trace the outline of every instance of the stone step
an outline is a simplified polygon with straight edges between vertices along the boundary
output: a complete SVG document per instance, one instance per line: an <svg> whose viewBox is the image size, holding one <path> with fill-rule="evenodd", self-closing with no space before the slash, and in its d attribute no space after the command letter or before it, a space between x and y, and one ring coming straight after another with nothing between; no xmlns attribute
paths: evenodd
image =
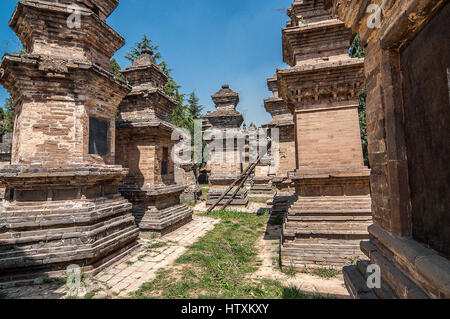
<svg viewBox="0 0 450 319"><path fill-rule="evenodd" d="M73 206L72 202L76 202L81 208L85 207L89 207L93 205L93 204L98 205L109 202L112 200L123 200L124 198L119 194L115 194L110 196L102 197L98 197L94 199L84 200L80 200L66 201L68 200L60 201L49 201L44 203L40 202L14 202L14 205L3 205L5 211L20 211L23 209L28 212L28 211L41 210L48 208L54 208L69 207L69 208Z"/></svg>
<svg viewBox="0 0 450 319"><path fill-rule="evenodd" d="M368 288L366 279L363 277L355 264L351 266L346 266L343 268L344 282L348 291L353 299L378 299L377 295L371 290L373 289Z"/></svg>
<svg viewBox="0 0 450 319"><path fill-rule="evenodd" d="M28 230L31 235L34 229L46 229L51 227L62 228L67 227L68 229L78 226L76 225L93 224L103 219L110 218L128 212L131 208L131 204L125 200L120 201L122 202L114 202L106 206L85 210L84 212L77 209L75 212L66 209L66 212L53 215L42 212L36 215L31 214L25 217L8 217L0 218L0 222L5 223L6 231L15 232L19 232L22 230ZM4 234L0 234L0 239L5 238Z"/></svg>
<svg viewBox="0 0 450 319"><path fill-rule="evenodd" d="M188 207L184 205L178 205L178 206L159 211L158 213L149 213L145 215L139 223L139 228L149 230L161 231L185 219L192 217L193 211Z"/></svg>
<svg viewBox="0 0 450 319"><path fill-rule="evenodd" d="M398 268L382 255L372 243L368 241L363 241L361 244L362 251L368 256L370 256L370 263L378 265L380 267L383 280L389 283L390 289L401 299L429 299L428 295Z"/></svg>
<svg viewBox="0 0 450 319"><path fill-rule="evenodd" d="M100 255L104 255L115 248L120 246L121 243L131 241L139 236L139 231L134 224L127 227L116 230L108 229L112 232L92 244L86 243L85 245L75 244L62 247L57 251L53 249L48 253L48 248L24 250L20 249L20 256L9 257L8 254L0 254L0 270L12 269L16 270L20 268L27 267L45 268L51 264L60 264L73 263L75 253L76 255L76 260L85 260L92 259Z"/></svg>
<svg viewBox="0 0 450 319"><path fill-rule="evenodd" d="M64 244L70 245L71 241L82 241L82 238L94 237L101 240L102 236L100 235L108 234L113 230L127 227L134 224L134 218L129 214L126 214L87 226L82 226L67 228L46 230L28 231L9 233L10 238L0 240L0 253L14 251L11 249L20 246L20 251L31 249L41 249L42 247L41 243L46 242L48 251L58 250L59 247L64 247ZM50 245L53 241L54 244Z"/></svg>
<svg viewBox="0 0 450 319"><path fill-rule="evenodd" d="M372 215L352 215L348 214L334 215L323 215L325 214L319 215L319 214L312 216L297 215L293 215L289 214L287 218L287 223L294 222L316 223L335 222L368 222L370 225L372 222Z"/></svg>
<svg viewBox="0 0 450 319"><path fill-rule="evenodd" d="M117 198L112 198L97 202L97 201L86 202L82 200L70 201L66 201L64 205L49 205L45 204L40 208L36 207L32 207L24 208L20 210L8 210L6 206L5 214L11 217L16 217L27 216L31 215L36 214L40 215L44 213L47 215L54 215L67 212L68 209L71 209L74 213L100 209L109 207L111 205L123 203L127 202L122 196Z"/></svg>
<svg viewBox="0 0 450 319"><path fill-rule="evenodd" d="M313 230L317 231L324 230L363 230L368 232L367 228L372 224L371 220L369 219L365 221L355 221L349 222L344 220L344 221L335 222L335 221L311 222L298 222L289 220L285 222L285 229L289 230L290 229L294 229L299 231L304 230Z"/></svg>

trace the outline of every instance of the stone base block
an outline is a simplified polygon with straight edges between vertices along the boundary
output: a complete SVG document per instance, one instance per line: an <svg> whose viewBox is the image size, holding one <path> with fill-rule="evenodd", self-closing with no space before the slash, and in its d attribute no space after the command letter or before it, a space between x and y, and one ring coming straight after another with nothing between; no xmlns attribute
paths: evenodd
<svg viewBox="0 0 450 319"><path fill-rule="evenodd" d="M102 267L106 263L135 245L139 232L130 213L131 204L118 194L95 199L83 200L40 202L4 202L0 206L1 211L0 218L0 282L16 282L52 273L60 276L64 273L68 265L75 264L83 266L85 272L91 272Z"/></svg>
<svg viewBox="0 0 450 319"><path fill-rule="evenodd" d="M450 295L450 261L420 243L408 238L396 238L383 229L375 225L369 226L370 240L361 242L361 249L370 260L359 261L356 266L344 268L345 284L352 297L362 299L368 296L383 299L448 299ZM364 284L370 274L366 271L369 265L377 265L381 273L381 287L370 289Z"/></svg>
<svg viewBox="0 0 450 319"><path fill-rule="evenodd" d="M155 211L156 210L147 210L144 214L137 212L133 212L133 214L139 227L143 231L149 231L161 233L163 235L171 232L186 224L192 220L193 212L190 208L185 205L180 204L175 206Z"/></svg>
<svg viewBox="0 0 450 319"><path fill-rule="evenodd" d="M283 239L281 253L282 265L299 269L331 268L340 269L344 266L353 263L363 256L359 246L362 240L367 240L369 236L367 229L372 222L371 211L371 200L369 196L322 196L320 197L300 197L291 207L287 213L283 227Z"/></svg>
<svg viewBox="0 0 450 319"><path fill-rule="evenodd" d="M247 206L249 201L247 189L240 189L237 195L230 205L231 206L241 206L245 207ZM223 194L226 190L227 189L211 189L208 194L206 204L207 206L211 206L215 204L215 203ZM235 189L233 189L233 190L229 192L225 198L219 203L219 205L223 205L230 199L232 195L235 191Z"/></svg>
<svg viewBox="0 0 450 319"><path fill-rule="evenodd" d="M181 195L180 200L181 198L181 202L187 203L191 203L196 204L202 197L202 189L199 187L188 187Z"/></svg>

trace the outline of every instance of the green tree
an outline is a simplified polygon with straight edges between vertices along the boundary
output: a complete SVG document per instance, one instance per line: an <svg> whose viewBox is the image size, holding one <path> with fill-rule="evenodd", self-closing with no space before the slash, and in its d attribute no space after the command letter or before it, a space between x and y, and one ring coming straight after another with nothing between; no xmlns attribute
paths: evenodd
<svg viewBox="0 0 450 319"><path fill-rule="evenodd" d="M370 166L369 162L368 151L368 143L367 130L366 109L366 100L367 96L366 87L364 87L359 97L359 109L358 107L359 114L359 118L361 133L362 146L363 148L364 161L367 166Z"/></svg>
<svg viewBox="0 0 450 319"><path fill-rule="evenodd" d="M353 58L361 58L365 57L365 52L361 42L361 39L359 34L357 34L354 39L351 45L350 50L350 56Z"/></svg>
<svg viewBox="0 0 450 319"><path fill-rule="evenodd" d="M10 97L6 99L5 104L2 109L1 107L0 110L0 134L3 134L7 132L13 132L14 126L15 114L15 110L13 101L11 97Z"/></svg>
<svg viewBox="0 0 450 319"><path fill-rule="evenodd" d="M366 87L364 87L361 92L359 96L359 109L358 107L359 115L359 120L360 124L362 145L365 165L369 166L368 149L367 127L366 114L366 100L367 96ZM349 53L352 58L361 58L365 57L365 53L364 49L362 45L361 39L359 34L357 34L354 39L350 48Z"/></svg>
<svg viewBox="0 0 450 319"><path fill-rule="evenodd" d="M188 105L188 113L191 119L196 120L201 119L202 117L203 106L199 104L199 99L196 95L194 90L190 95L187 101Z"/></svg>
<svg viewBox="0 0 450 319"><path fill-rule="evenodd" d="M171 123L179 127L188 128L189 123L187 108L184 104L184 94L180 93L181 86L177 84L171 74L173 70L169 68L167 62L161 60L158 64L161 69L166 75L168 77L168 81L164 88L164 93L166 94L175 100L177 104L171 115ZM142 54L142 50L146 49L150 49L154 52L153 55L154 59L158 62L162 57L161 53L159 51L159 46L153 44L152 40L146 35L144 35L141 41L136 43L135 44L125 58L132 62L136 59Z"/></svg>
<svg viewBox="0 0 450 319"><path fill-rule="evenodd" d="M127 82L127 80L125 76L119 71L121 71L121 67L120 66L114 57L110 61L110 72L116 76L117 77L126 82Z"/></svg>
<svg viewBox="0 0 450 319"><path fill-rule="evenodd" d="M151 49L154 53L153 57L157 60L161 59L162 57L160 53L158 52L159 48L159 46L155 45L152 44L152 40L148 38L148 36L147 35L143 35L143 37L141 41L135 43L128 54L124 57L127 59L131 62L133 62L142 54L142 50L147 49Z"/></svg>

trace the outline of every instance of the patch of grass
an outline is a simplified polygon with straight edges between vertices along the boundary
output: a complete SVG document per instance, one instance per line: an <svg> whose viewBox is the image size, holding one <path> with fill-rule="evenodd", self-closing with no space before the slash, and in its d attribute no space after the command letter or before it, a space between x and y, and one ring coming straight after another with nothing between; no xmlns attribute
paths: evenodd
<svg viewBox="0 0 450 319"><path fill-rule="evenodd" d="M157 242L159 243L155 243L147 247L148 250L151 250L161 248L167 246L167 243L161 242Z"/></svg>
<svg viewBox="0 0 450 319"><path fill-rule="evenodd" d="M128 261L125 263L129 266L131 266L135 264L136 263L132 261Z"/></svg>
<svg viewBox="0 0 450 319"><path fill-rule="evenodd" d="M202 195L205 196L209 193L209 187L202 187Z"/></svg>
<svg viewBox="0 0 450 319"><path fill-rule="evenodd" d="M293 264L291 263L289 266L284 269L283 268L283 273L284 273L289 277L295 277L297 275L297 271Z"/></svg>
<svg viewBox="0 0 450 319"><path fill-rule="evenodd" d="M144 255L141 255L138 257L138 261L141 261L149 255L147 254L142 254Z"/></svg>
<svg viewBox="0 0 450 319"><path fill-rule="evenodd" d="M1 292L0 293L0 300L5 299L7 299L7 295Z"/></svg>
<svg viewBox="0 0 450 319"><path fill-rule="evenodd" d="M290 297L307 298L312 297L301 293L286 292L288 288L284 287L279 282L267 280L250 280L250 275L256 271L260 262L257 257L256 239L264 233L264 227L268 219L267 213L260 216L232 211L219 211L210 213L210 217L222 219L210 232L189 248L187 252L176 260L175 267L170 270L160 270L153 281L143 284L140 289L133 294L134 298L149 299L153 298L174 299L206 298L215 299L282 298L286 296Z"/></svg>
<svg viewBox="0 0 450 319"><path fill-rule="evenodd" d="M88 293L84 296L84 299L91 299L99 292L103 290L99 288L97 289L96 289Z"/></svg>
<svg viewBox="0 0 450 319"><path fill-rule="evenodd" d="M332 268L318 268L313 271L313 274L322 278L329 279L336 277L339 273L338 271Z"/></svg>

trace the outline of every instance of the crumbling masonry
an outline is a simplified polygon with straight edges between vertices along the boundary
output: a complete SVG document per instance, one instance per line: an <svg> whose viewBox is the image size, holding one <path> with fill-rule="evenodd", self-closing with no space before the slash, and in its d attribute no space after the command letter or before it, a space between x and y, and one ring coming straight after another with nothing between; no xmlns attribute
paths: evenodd
<svg viewBox="0 0 450 319"><path fill-rule="evenodd" d="M213 205L233 182L241 175L244 169L243 163L246 158L240 159L244 155L239 152L237 139L242 137L240 128L244 120L242 114L236 111L236 107L239 102L239 94L230 89L228 85L223 85L221 90L212 96L214 102L217 110L204 115L208 125L212 126L208 129L214 134L205 134L205 139L211 150L211 157L208 163L211 174L209 178L210 188L207 198L207 205ZM248 203L248 190L245 188L241 188L231 205L235 207L237 206L246 207ZM231 150L227 148L227 138L226 131L233 136L229 142L234 146ZM220 204L224 203L233 195L234 191L233 189ZM219 144L223 145L222 149L214 147ZM243 137L243 142L245 145L245 137Z"/></svg>
<svg viewBox="0 0 450 319"><path fill-rule="evenodd" d="M292 66L277 72L279 93L294 116L296 139L296 160L297 168L289 177L294 181L298 198L289 211L283 227L283 236L281 254L283 266L304 269L331 267L338 269L363 256L359 248L361 240L368 239L368 227L371 223L371 203L369 187L370 170L364 166L358 117L358 97L364 85L364 59L350 59L348 52L351 42L351 34L341 21L332 18L324 8L323 1L303 0L294 1L288 13L291 19L283 30L283 45L284 61Z"/></svg>
<svg viewBox="0 0 450 319"><path fill-rule="evenodd" d="M133 205L133 214L140 229L146 231L153 231L165 234L191 221L193 213L191 209L180 203L180 195L186 190L186 185L176 185L175 180L175 169L172 154L173 147L176 141L172 139L172 133L175 128L170 122L170 114L176 106L176 102L165 94L163 90L168 78L156 63L150 50L145 50L132 64L122 72L128 80L133 89L125 98L119 106L120 118L117 122L116 145L117 149L116 156L117 163L129 168L129 173L120 185L120 191Z"/></svg>
<svg viewBox="0 0 450 319"><path fill-rule="evenodd" d="M386 1L381 5L379 0L362 1L326 0L327 8L355 33L359 33L366 52L365 69L367 92L367 127L369 159L372 170L371 183L373 222L369 229L370 240L361 242L361 248L368 259L344 268L344 276L347 288L354 298L450 298L450 260L449 168L448 161L450 154L449 142L450 102L450 35L447 28L450 17L450 2L443 0L428 0L412 1L408 0ZM379 266L381 271L381 289L371 289L366 285L367 269L370 264ZM369 6L381 6L379 19L374 19L373 11L367 10Z"/></svg>
<svg viewBox="0 0 450 319"><path fill-rule="evenodd" d="M128 173L123 167L114 165L115 151L115 116L118 105L131 88L109 73L109 60L124 43L123 39L104 22L118 5L118 0L98 0L94 2L87 1L73 1L80 7L81 21L80 29L68 27L68 1L22 1L18 3L9 24L21 41L27 53L5 55L2 60L0 82L9 92L14 102L16 113L12 152L12 164L0 172L0 181L6 185L5 199L0 205L0 282L10 282L35 277L37 273L47 276L60 276L68 264L82 265L87 273L98 270L134 247L139 231L130 212L132 205L118 193L119 182Z"/></svg>

